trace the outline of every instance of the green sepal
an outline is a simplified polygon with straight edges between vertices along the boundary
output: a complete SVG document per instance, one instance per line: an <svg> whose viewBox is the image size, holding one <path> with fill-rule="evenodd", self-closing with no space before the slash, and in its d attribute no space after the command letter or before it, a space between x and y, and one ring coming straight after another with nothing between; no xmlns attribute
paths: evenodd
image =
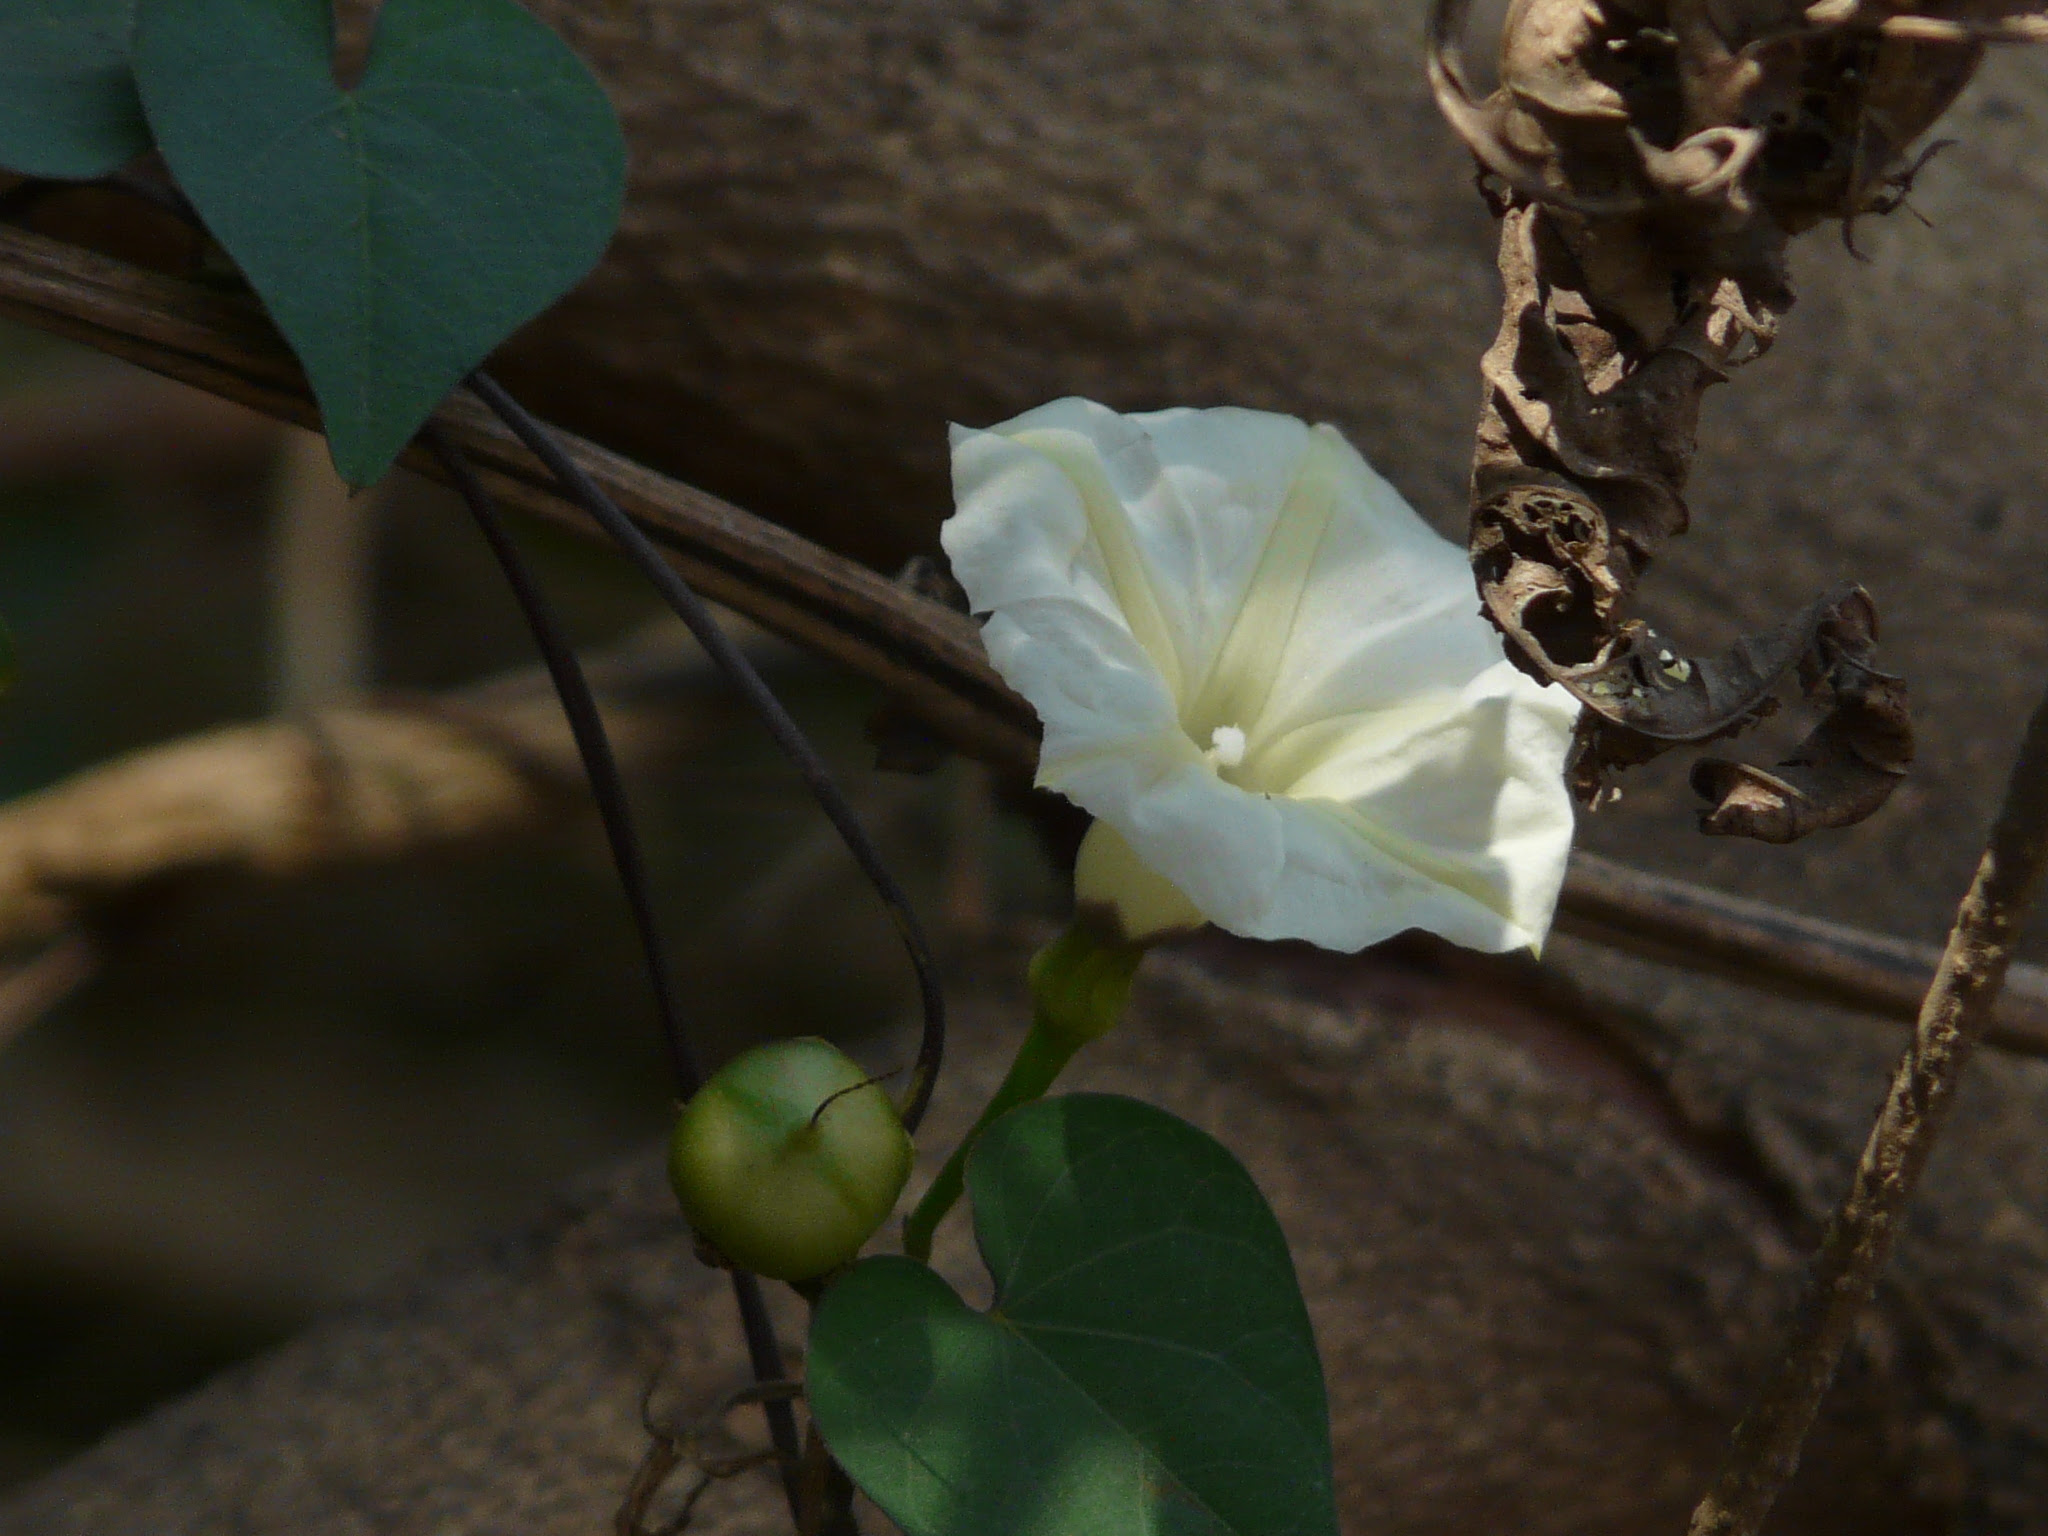
<svg viewBox="0 0 2048 1536"><path fill-rule="evenodd" d="M1028 973L1036 1025L1072 1051L1105 1035L1122 1017L1145 945L1108 939L1089 925L1076 922L1032 958Z"/></svg>

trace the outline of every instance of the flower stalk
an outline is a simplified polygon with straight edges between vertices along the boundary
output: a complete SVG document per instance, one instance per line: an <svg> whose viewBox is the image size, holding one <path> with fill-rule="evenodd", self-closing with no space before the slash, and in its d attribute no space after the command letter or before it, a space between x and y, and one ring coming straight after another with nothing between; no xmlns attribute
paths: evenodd
<svg viewBox="0 0 2048 1536"><path fill-rule="evenodd" d="M1145 945L1104 936L1093 924L1078 920L1034 957L1027 972L1033 1010L1031 1024L1001 1084L904 1223L904 1252L911 1258L928 1263L936 1229L963 1193L966 1158L983 1132L1006 1112L1045 1095L1080 1048L1108 1033L1122 1017Z"/></svg>

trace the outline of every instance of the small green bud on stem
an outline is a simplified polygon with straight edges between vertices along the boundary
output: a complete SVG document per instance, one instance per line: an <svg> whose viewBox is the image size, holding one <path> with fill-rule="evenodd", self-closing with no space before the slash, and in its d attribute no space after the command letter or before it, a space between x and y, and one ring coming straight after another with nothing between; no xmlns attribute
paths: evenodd
<svg viewBox="0 0 2048 1536"><path fill-rule="evenodd" d="M892 1210L910 1171L912 1145L886 1092L838 1049L822 1039L795 1039L758 1046L725 1065L684 1107L671 1134L669 1176L686 1218L703 1239L729 1262L775 1279L796 1282L817 1278L851 1261Z"/></svg>

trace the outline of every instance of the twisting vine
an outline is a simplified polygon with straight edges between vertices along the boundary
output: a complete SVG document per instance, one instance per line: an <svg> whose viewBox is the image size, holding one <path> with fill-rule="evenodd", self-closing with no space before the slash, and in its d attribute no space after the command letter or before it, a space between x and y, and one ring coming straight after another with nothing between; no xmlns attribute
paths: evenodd
<svg viewBox="0 0 2048 1536"><path fill-rule="evenodd" d="M642 532L533 416L486 374L477 373L469 381L469 389L494 411L647 578L742 695L780 749L789 758L883 902L915 967L923 1016L919 1052L901 1116L907 1129L914 1132L926 1111L944 1058L945 1005L935 957L909 900L814 747L744 653L726 633L704 603Z"/></svg>
<svg viewBox="0 0 2048 1536"><path fill-rule="evenodd" d="M900 1121L914 1133L930 1102L945 1055L945 1008L936 961L914 909L816 749L741 649L650 541L531 415L497 382L481 371L469 379L468 388L506 424L652 584L751 708L800 776L882 899L915 967L923 1016L920 1046ZM682 1027L625 793L594 697L567 640L480 481L462 455L430 423L425 438L469 507L519 601L569 719L640 935L672 1063L684 1099L695 1097L706 1081ZM801 1433L787 1397L762 1399L792 1516L802 1536L837 1536L851 1532L852 1484L827 1451L814 1426ZM727 1263L756 1380L764 1385L782 1378L786 1366L758 1279L743 1265ZM831 1098L810 1116L814 1126Z"/></svg>
<svg viewBox="0 0 2048 1536"><path fill-rule="evenodd" d="M679 1094L687 1100L703 1086L704 1074L681 1014L670 965L654 913L648 874L621 774L591 687L560 623L494 503L464 455L431 423L422 434L476 521L522 611L570 727L632 916L656 1003L658 1021ZM752 1369L760 1383L774 1382L785 1373L784 1357L757 1276L734 1266L729 1271ZM799 1430L788 1397L769 1395L761 1399L794 1515L797 1498L795 1466L802 1450Z"/></svg>

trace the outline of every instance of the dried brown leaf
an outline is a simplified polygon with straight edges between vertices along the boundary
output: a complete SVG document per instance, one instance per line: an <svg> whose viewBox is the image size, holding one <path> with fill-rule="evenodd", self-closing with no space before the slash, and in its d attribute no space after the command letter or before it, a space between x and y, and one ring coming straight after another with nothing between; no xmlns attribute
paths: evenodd
<svg viewBox="0 0 2048 1536"><path fill-rule="evenodd" d="M1483 604L1524 671L1569 688L1586 706L1573 780L1582 797L1596 800L1612 774L1670 748L1733 735L1769 714L1795 671L1823 718L1794 755L1773 772L1712 758L1699 763L1693 782L1711 803L1703 829L1779 842L1862 819L1882 805L1913 755L1905 688L1874 664L1875 608L1860 588L1841 588L1716 655L1695 655L1630 612L1637 588L1662 544L1688 528L1687 485L1703 393L1767 349L1793 299L1785 254L1791 237L1824 220L1852 221L1899 207L1926 157L1906 158L1975 72L1987 37L2048 31L2040 17L1996 0L1967 0L1917 15L1863 0L1514 0L1503 27L1498 88L1482 99L1473 91L1462 53L1470 0L1439 0L1433 18L1429 75L1446 116L1474 153L1501 219L1502 325L1481 366L1487 390L1474 455L1470 547Z"/></svg>

